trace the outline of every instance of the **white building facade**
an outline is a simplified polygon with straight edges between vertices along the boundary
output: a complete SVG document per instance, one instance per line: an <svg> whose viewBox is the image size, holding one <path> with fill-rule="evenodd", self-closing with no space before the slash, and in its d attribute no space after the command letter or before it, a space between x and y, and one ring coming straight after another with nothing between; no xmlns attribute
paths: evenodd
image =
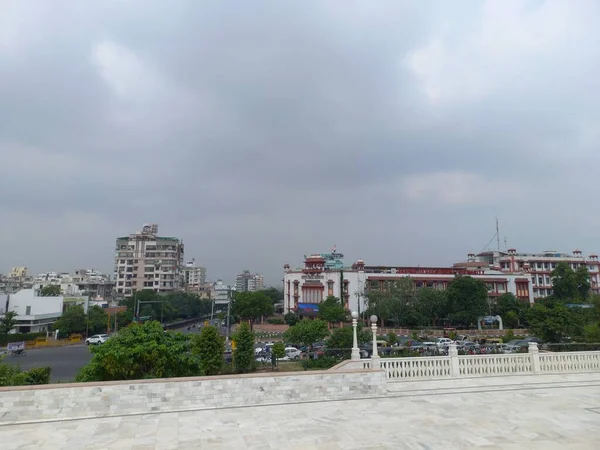
<svg viewBox="0 0 600 450"><path fill-rule="evenodd" d="M48 331L53 323L58 319L69 305L82 305L87 313L88 302L86 298L80 297L76 297L66 298L62 296L41 297L37 289L23 289L16 293L0 295L0 316L2 316L8 311L13 311L17 313L17 324L12 331L14 333L34 333Z"/></svg>
<svg viewBox="0 0 600 450"><path fill-rule="evenodd" d="M187 262L183 268L183 282L186 289L191 290L198 290L201 285L205 284L206 280L206 268L201 266L196 265L194 258L192 261Z"/></svg>
<svg viewBox="0 0 600 450"><path fill-rule="evenodd" d="M591 254L587 257L579 250L574 250L571 254L558 252L553 250L536 253L518 253L516 249L512 248L504 252L485 252L477 255L469 254L467 264L484 263L489 267L507 274L526 275L531 277L533 297L534 299L547 297L553 294L552 277L552 272L560 262L566 263L571 269L576 270L582 267L587 267L590 275L591 294L600 294L600 263L597 254Z"/></svg>
<svg viewBox="0 0 600 450"><path fill-rule="evenodd" d="M340 298L347 309L360 312L366 310L366 291L383 285L387 281L408 277L412 279L417 289L427 287L445 290L457 275L468 275L485 282L488 289L488 296L492 299L506 293L511 293L524 302L533 303L533 295L531 277L526 274L509 274L494 270L474 270L463 268L443 268L367 266L361 259L347 268L342 262L343 255L336 253L329 254L317 254L306 257L304 267L295 269L286 264L284 268L284 313L291 311L308 316L315 315L321 302L330 295Z"/></svg>

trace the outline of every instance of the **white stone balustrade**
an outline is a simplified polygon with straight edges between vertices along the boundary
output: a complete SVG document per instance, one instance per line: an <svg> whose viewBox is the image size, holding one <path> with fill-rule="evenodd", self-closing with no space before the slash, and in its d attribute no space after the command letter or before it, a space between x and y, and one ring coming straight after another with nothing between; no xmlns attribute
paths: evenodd
<svg viewBox="0 0 600 450"><path fill-rule="evenodd" d="M478 377L506 375L549 374L592 372L600 372L600 351L580 352L548 353L539 354L538 344L531 342L528 353L501 354L489 355L458 355L455 343L451 345L447 356L390 358L377 358L375 367L372 359L363 359L359 361L349 361L344 365L337 366L335 370L346 370L381 369L385 370L388 381Z"/></svg>

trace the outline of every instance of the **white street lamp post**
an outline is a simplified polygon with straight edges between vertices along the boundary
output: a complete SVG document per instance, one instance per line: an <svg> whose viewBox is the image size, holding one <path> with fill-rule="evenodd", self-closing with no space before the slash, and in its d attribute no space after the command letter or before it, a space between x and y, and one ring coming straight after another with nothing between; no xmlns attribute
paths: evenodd
<svg viewBox="0 0 600 450"><path fill-rule="evenodd" d="M357 320L359 315L357 311L352 311L351 315L352 319L353 333L353 344L351 356L351 360L360 360L360 351L358 347L357 332Z"/></svg>
<svg viewBox="0 0 600 450"><path fill-rule="evenodd" d="M377 319L378 319L376 315L373 315L370 317L371 323L372 336L373 344L371 360L371 367L374 371L380 369L380 358L378 354L377 347Z"/></svg>

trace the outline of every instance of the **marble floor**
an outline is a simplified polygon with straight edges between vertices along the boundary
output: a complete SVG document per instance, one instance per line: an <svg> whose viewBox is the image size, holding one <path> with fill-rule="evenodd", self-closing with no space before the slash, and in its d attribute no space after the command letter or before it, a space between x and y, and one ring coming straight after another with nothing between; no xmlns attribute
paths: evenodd
<svg viewBox="0 0 600 450"><path fill-rule="evenodd" d="M380 449L463 450L467 449L546 450L595 450L600 448L600 373L556 376L499 377L476 380L445 380L441 382L407 382L390 385L389 397L363 400L326 402L174 413L16 425L0 426L0 446L1 450L28 449L36 450L121 449L126 450L183 449Z"/></svg>

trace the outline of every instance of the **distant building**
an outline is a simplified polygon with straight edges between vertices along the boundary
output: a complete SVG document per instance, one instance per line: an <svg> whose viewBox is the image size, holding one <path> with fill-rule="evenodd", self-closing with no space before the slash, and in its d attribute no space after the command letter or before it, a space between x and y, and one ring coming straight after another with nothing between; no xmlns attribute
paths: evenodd
<svg viewBox="0 0 600 450"><path fill-rule="evenodd" d="M585 258L580 250L574 250L572 254L559 252L551 250L538 253L517 253L516 249L510 249L505 252L493 251L484 252L476 255L472 253L468 255L468 262L455 264L455 267L478 267L497 270L507 274L522 274L531 276L533 297L534 299L547 297L553 294L551 273L559 262L566 262L574 271L583 266L588 268L590 276L591 293L600 295L600 264L597 254L592 254Z"/></svg>
<svg viewBox="0 0 600 450"><path fill-rule="evenodd" d="M244 270L242 273L237 275L236 280L236 290L242 292L254 292L258 291L263 290L264 286L263 278L261 274L251 274L248 270Z"/></svg>
<svg viewBox="0 0 600 450"><path fill-rule="evenodd" d="M489 298L493 299L507 292L512 293L524 302L534 302L530 274L510 274L488 268L411 267L389 266L367 266L361 259L347 267L342 262L343 254L333 252L329 254L314 254L305 257L304 266L293 270L288 264L284 265L284 312L294 311L305 316L316 315L320 303L328 296L339 297L348 310L365 311L368 290L382 289L386 281L396 280L408 277L412 279L416 289L427 287L444 290L459 275L469 275L486 283Z"/></svg>
<svg viewBox="0 0 600 450"><path fill-rule="evenodd" d="M110 278L110 276L97 271L93 269L80 269L72 273L64 272L60 273L54 272L43 273L38 275L32 279L32 288L41 289L46 286L53 285L60 286L62 294L66 296L88 296L96 300L109 302L112 300L115 284Z"/></svg>
<svg viewBox="0 0 600 450"><path fill-rule="evenodd" d="M8 276L9 278L18 279L22 279L27 278L27 267L13 267L9 273Z"/></svg>
<svg viewBox="0 0 600 450"><path fill-rule="evenodd" d="M76 305L82 305L87 313L88 303L87 297L72 297L68 298L63 296L45 297L40 296L39 290L35 289L24 289L12 294L0 294L0 316L2 316L8 311L13 311L17 313L17 325L10 332L17 333L32 333L49 331L50 327L62 314L69 306Z"/></svg>
<svg viewBox="0 0 600 450"><path fill-rule="evenodd" d="M184 252L184 246L181 240L175 237L164 237L158 236L158 225L144 225L140 232L124 237L116 238L115 273L116 291L118 296L131 296L136 291L144 289L150 289L156 292L168 292L180 289Z"/></svg>
<svg viewBox="0 0 600 450"><path fill-rule="evenodd" d="M193 259L186 263L182 270L183 276L183 285L187 291L192 291L199 290L201 285L205 284L206 280L206 268L201 266L196 265L195 259Z"/></svg>

